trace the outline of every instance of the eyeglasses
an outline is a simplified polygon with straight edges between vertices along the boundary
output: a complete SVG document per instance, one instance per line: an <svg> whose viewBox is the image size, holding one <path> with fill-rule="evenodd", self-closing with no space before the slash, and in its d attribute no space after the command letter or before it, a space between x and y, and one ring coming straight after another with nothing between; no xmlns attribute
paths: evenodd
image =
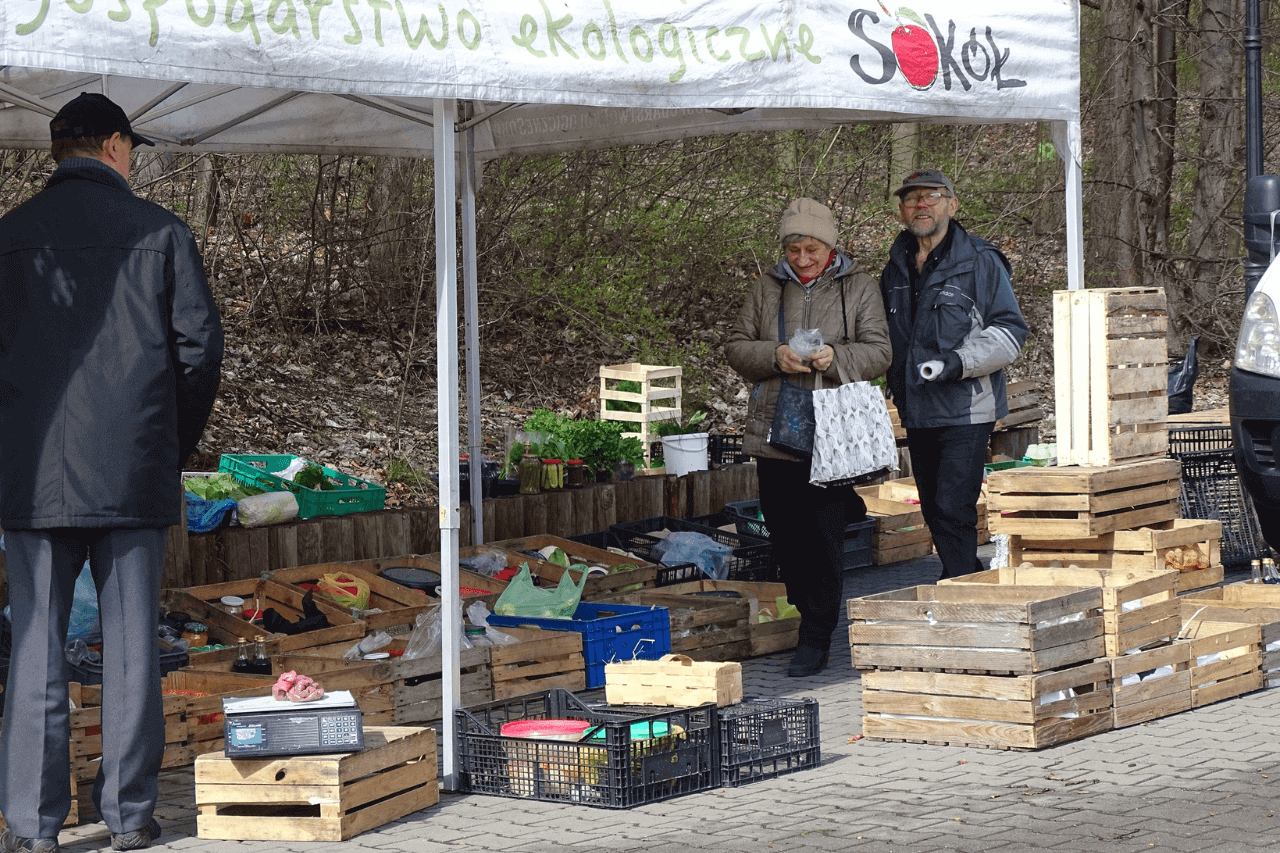
<svg viewBox="0 0 1280 853"><path fill-rule="evenodd" d="M912 207L916 206L922 202L928 206L932 206L936 205L943 200L951 197L947 193L938 191L926 193L911 193L901 199L901 205L907 207Z"/></svg>

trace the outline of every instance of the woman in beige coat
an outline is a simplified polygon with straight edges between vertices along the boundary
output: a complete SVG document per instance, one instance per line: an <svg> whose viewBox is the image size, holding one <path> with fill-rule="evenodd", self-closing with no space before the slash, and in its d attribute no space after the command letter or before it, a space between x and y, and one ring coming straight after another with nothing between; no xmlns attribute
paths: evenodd
<svg viewBox="0 0 1280 853"><path fill-rule="evenodd" d="M771 447L767 439L784 373L790 381L813 387L815 372L822 375L824 388L840 384L839 365L849 381L871 380L885 373L892 355L878 282L837 249L838 233L831 210L814 200L803 198L792 201L782 216L780 228L783 256L772 272L762 275L749 293L725 346L730 366L752 385L743 451L756 458L761 509L789 599L801 612L800 642L787 674L796 678L815 674L825 667L841 601L845 526L866 519L866 505L851 487L820 487L809 484L810 462ZM821 334L822 348L809 356L794 351L788 343L795 331L814 328ZM779 307L785 332L779 335Z"/></svg>

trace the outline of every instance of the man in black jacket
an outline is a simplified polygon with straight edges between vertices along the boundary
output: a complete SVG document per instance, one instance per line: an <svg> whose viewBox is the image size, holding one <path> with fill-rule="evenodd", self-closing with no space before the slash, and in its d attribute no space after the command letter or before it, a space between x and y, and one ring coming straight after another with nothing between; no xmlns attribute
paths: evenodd
<svg viewBox="0 0 1280 853"><path fill-rule="evenodd" d="M943 565L942 577L955 577L979 570L976 506L982 487L987 446L996 421L1008 414L1004 368L1016 358L1030 333L1012 290L1009 261L997 247L969 232L953 219L960 205L951 180L939 170L923 169L907 175L898 191L898 221L905 227L894 243L880 281L894 358L885 376L907 436L922 512Z"/></svg>
<svg viewBox="0 0 1280 853"><path fill-rule="evenodd" d="M132 148L154 143L133 131L123 109L102 95L84 92L64 106L50 123L55 171L42 192L0 219L0 524L4 529L12 631L12 656L0 744L0 807L9 826L0 830L0 852L57 853L57 834L70 809L68 667L64 651L76 579L87 557L95 581L103 636L102 760L92 793L96 809L111 831L113 850L145 849L161 831L153 816L164 737L157 630L166 532L180 517L181 467L201 436L216 395L224 344L220 320L191 231L176 216L133 195L128 182Z"/></svg>

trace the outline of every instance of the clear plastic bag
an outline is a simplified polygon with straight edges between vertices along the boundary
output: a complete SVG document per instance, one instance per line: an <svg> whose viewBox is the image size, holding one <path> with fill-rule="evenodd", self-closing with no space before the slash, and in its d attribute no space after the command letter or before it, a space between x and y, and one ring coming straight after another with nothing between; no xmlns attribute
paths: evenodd
<svg viewBox="0 0 1280 853"><path fill-rule="evenodd" d="M722 580L726 579L728 570L727 561L733 551L732 546L718 542L704 534L688 531L672 532L653 547L653 551L664 565L670 566L685 563L694 563L709 579Z"/></svg>
<svg viewBox="0 0 1280 853"><path fill-rule="evenodd" d="M406 660L422 658L439 654L442 646L442 607L438 606L427 612L419 615L415 618L415 626L408 639L402 659ZM459 602L459 645L461 649L470 649L472 645L466 636L461 623L461 614L462 606Z"/></svg>
<svg viewBox="0 0 1280 853"><path fill-rule="evenodd" d="M488 624L489 612L483 601L476 600L466 608L466 616L473 626L485 628L484 638L492 645L503 645L518 644L518 639L493 627Z"/></svg>
<svg viewBox="0 0 1280 853"><path fill-rule="evenodd" d="M348 661L356 661L362 659L364 655L374 652L389 645L393 638L385 632L379 631L374 634L365 637L344 652L342 658Z"/></svg>
<svg viewBox="0 0 1280 853"><path fill-rule="evenodd" d="M269 492L244 498L237 502L236 518L243 527L256 527L293 521L297 516L299 509L296 497L290 491Z"/></svg>
<svg viewBox="0 0 1280 853"><path fill-rule="evenodd" d="M787 345L800 359L809 359L818 354L825 346L820 329L800 329L793 333Z"/></svg>
<svg viewBox="0 0 1280 853"><path fill-rule="evenodd" d="M493 550L487 550L472 557L459 558L459 567L481 574L492 577L507 568L507 560L503 553Z"/></svg>

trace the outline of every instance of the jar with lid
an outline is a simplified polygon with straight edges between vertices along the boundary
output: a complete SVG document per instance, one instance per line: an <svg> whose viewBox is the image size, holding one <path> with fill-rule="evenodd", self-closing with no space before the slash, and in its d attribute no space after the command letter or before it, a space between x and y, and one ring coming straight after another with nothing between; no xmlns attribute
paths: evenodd
<svg viewBox="0 0 1280 853"><path fill-rule="evenodd" d="M519 489L520 493L530 495L539 494L541 490L542 468L542 462L533 452L530 444L526 443L525 451L518 467Z"/></svg>
<svg viewBox="0 0 1280 853"><path fill-rule="evenodd" d="M557 458L542 459L542 472L541 487L543 491L556 491L563 489L564 473L564 464L562 460Z"/></svg>
<svg viewBox="0 0 1280 853"><path fill-rule="evenodd" d="M587 473L583 460L577 459L571 459L566 461L565 466L565 487L574 489L586 487L587 483Z"/></svg>
<svg viewBox="0 0 1280 853"><path fill-rule="evenodd" d="M244 603L244 599L238 596L229 595L221 597L220 602L222 606L227 613L233 616L239 616L243 613Z"/></svg>
<svg viewBox="0 0 1280 853"><path fill-rule="evenodd" d="M196 622L189 622L184 625L182 638L187 640L189 649L201 647L208 645L208 629L204 624Z"/></svg>

